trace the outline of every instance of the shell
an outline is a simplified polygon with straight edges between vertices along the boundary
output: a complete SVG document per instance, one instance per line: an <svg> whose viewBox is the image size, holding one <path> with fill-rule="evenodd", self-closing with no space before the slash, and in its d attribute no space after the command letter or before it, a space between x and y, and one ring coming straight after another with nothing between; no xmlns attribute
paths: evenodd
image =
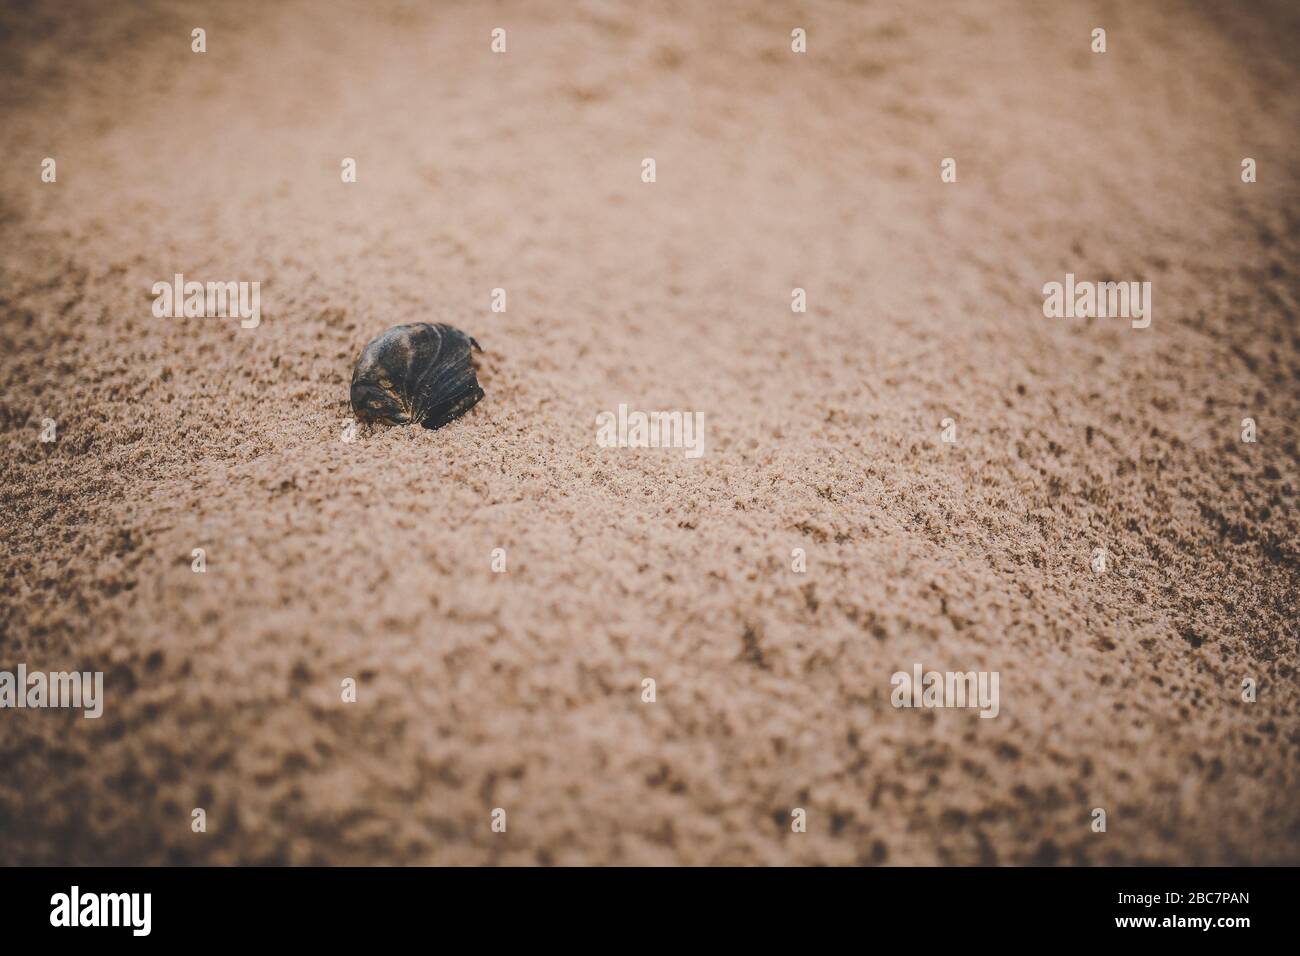
<svg viewBox="0 0 1300 956"><path fill-rule="evenodd" d="M361 352L355 364L351 386L351 405L358 418L383 421L392 424L419 424L429 429L440 428L467 412L484 397L472 361L472 350L483 351L472 337L446 324L417 323L392 327L369 342Z"/></svg>

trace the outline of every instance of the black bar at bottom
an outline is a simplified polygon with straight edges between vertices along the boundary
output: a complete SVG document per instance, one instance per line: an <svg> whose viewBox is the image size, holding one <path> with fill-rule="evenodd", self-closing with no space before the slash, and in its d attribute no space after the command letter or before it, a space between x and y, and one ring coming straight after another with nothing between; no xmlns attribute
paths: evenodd
<svg viewBox="0 0 1300 956"><path fill-rule="evenodd" d="M791 934L806 946L847 933L860 941L975 942L982 940L1042 942L1045 930L1057 941L1098 938L1146 940L1200 938L1229 946L1259 931L1277 933L1289 927L1296 883L1296 869L1158 868L1064 869L609 869L282 869L0 868L0 931L7 942L30 938L91 942L160 940L166 943L286 941L301 945L430 938L429 932L467 934L462 943L497 942L521 934L531 942L584 940L611 945L668 944L666 928L689 928L687 942L715 936L731 943Z"/></svg>

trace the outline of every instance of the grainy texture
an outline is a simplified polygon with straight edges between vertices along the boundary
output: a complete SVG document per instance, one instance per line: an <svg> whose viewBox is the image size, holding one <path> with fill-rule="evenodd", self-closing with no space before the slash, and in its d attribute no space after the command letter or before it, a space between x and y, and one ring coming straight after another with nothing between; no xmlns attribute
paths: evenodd
<svg viewBox="0 0 1300 956"><path fill-rule="evenodd" d="M0 863L1300 863L1296 496L1300 402L1297 12L1286 5L1074 4L738 3L418 4L8 4L0 20L0 306L3 352L0 667L104 669L108 701L98 722L56 711L0 710ZM483 342L485 402L444 430L368 427L344 444L351 362L372 335L397 321L449 321ZM1153 326L1043 318L1041 285L1065 274L1154 282ZM1002 715L892 709L888 676L919 661L928 668L1000 670ZM706 412L706 454L597 448L594 415L618 405ZM150 286L178 271L193 279L262 281L262 323L152 317ZM487 52L492 27L508 28L509 53ZM789 53L791 27L808 29L809 54ZM1088 52L1095 25L1108 28L1109 53ZM1242 156L1259 160L1258 184L1239 181ZM940 183L939 160L958 158L958 183ZM42 157L58 159L58 184L39 182ZM190 53L191 27L208 29L208 53ZM794 286L809 290L808 315L791 315ZM1087 568L1095 546L1112 555L1106 575ZM59 421L57 444L37 442L44 417ZM1238 440L1244 416L1260 423L1257 445ZM358 183L340 183L341 158L358 159ZM1094 806L1109 810L1108 833L1089 832ZM509 290L507 313L488 310L491 288ZM942 418L957 420L958 444L939 443ZM789 832L794 806L808 809L808 833ZM207 809L209 833L190 832L192 807ZM495 547L508 549L509 573L490 573ZM508 834L489 831L496 806L509 811ZM640 182L642 157L657 159L658 182ZM1244 676L1259 681L1258 703L1240 701ZM339 701L347 676L360 681L357 704ZM807 549L808 574L790 572L794 547ZM645 676L658 680L658 702L639 702ZM207 574L189 570L194 547L207 549Z"/></svg>

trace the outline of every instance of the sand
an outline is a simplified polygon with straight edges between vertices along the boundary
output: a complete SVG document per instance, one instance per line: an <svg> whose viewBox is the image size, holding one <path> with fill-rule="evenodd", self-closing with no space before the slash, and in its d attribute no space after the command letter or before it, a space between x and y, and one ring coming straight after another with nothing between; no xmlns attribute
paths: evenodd
<svg viewBox="0 0 1300 956"><path fill-rule="evenodd" d="M65 710L0 710L0 862L252 864L1271 864L1300 862L1300 688L1297 683L1300 162L1300 15L1287 5L982 3L310 4L18 4L0 17L0 297L2 323L0 668L104 671L104 716L94 721ZM448 321L481 341L484 402L445 430L364 427L344 442L351 364L366 341L391 324ZM1152 282L1152 324L1044 317L1042 285L1066 277ZM891 707L891 675L913 667L999 672L1000 713ZM151 285L179 273L199 281L260 281L262 320L153 317ZM618 407L703 412L705 451L599 447L594 418ZM789 51L794 26L808 30L808 53ZM1089 51L1094 26L1107 28L1107 53ZM1257 159L1258 182L1241 182L1241 158ZM507 53L488 49L495 26L507 28ZM357 183L341 182L342 158L357 160ZM957 159L957 182L940 182L943 158Z"/></svg>

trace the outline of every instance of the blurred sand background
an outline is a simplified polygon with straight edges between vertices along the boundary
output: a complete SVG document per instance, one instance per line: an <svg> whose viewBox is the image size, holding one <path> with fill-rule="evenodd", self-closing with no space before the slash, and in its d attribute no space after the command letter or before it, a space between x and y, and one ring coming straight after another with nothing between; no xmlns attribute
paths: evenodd
<svg viewBox="0 0 1300 956"><path fill-rule="evenodd" d="M1300 863L1300 689L1297 684L1300 157L1300 14L1292 4L806 3L7 3L0 15L1 668L105 670L105 716L0 710L0 863L1045 864ZM445 430L367 428L344 444L351 362L376 332L406 321L450 321L484 344L484 403ZM891 708L889 675L912 667L1001 672L1001 716ZM618 405L705 412L707 453L597 448L594 417ZM1043 318L1042 283L1078 278L1153 281L1154 324ZM234 319L154 319L150 286L178 272L198 281L262 281L262 326L244 331ZM508 29L508 54L488 52L494 26ZM1259 183L1239 181L1243 156L1259 160ZM808 55L789 52L794 26L808 29ZM940 183L939 160L957 158L958 183ZM59 421L58 443L37 442L44 417ZM808 289L808 315L790 313L793 287ZM1108 29L1108 53L1089 52L1092 27ZM340 183L341 158L358 160L359 182ZM58 184L40 183L43 157L57 158ZM791 808L807 809L808 833L790 833ZM1106 575L1088 570L1096 546L1111 554ZM508 833L490 832L491 808L508 810ZM1108 810L1108 833L1090 832L1092 807ZM508 289L508 312L488 310L493 287ZM1258 444L1239 441L1244 416L1258 421ZM193 27L207 29L207 54L189 51ZM939 442L943 418L956 419L958 444ZM509 573L490 572L495 547L507 548ZM1242 677L1258 680L1258 702L1241 702ZM657 183L639 181L644 156L657 159ZM339 701L347 676L359 680L358 703ZM807 550L808 573L791 573L792 548ZM207 810L208 833L191 833L193 807ZM642 678L657 679L658 701L640 702ZM207 574L190 572L194 547L207 549Z"/></svg>

